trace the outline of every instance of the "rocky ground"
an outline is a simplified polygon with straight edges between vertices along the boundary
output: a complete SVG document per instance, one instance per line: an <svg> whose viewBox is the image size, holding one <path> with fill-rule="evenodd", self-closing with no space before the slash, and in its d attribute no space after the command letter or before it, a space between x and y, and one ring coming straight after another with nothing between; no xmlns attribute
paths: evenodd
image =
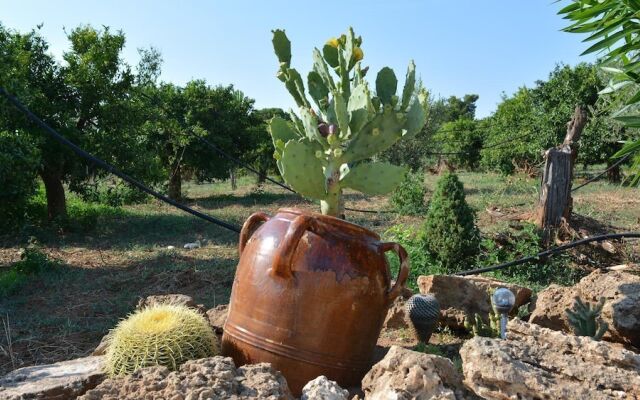
<svg viewBox="0 0 640 400"><path fill-rule="evenodd" d="M322 376L305 385L301 399L341 400L346 399L539 399L640 399L640 357L638 353L640 325L640 276L620 271L603 272L596 271L572 287L550 287L532 298L531 290L478 277L424 276L419 279L420 291L436 296L441 306L440 332L458 332L448 343L444 334L433 335L428 346L421 345L410 335L404 312L404 299L398 300L390 309L378 344L377 361L363 379L361 388L344 388ZM12 372L0 380L0 399L173 399L293 399L285 378L268 364L236 366L231 359L220 356L188 362L172 372L163 367L150 367L123 378L106 379L101 368L104 345L100 345L93 356L49 365L24 368ZM474 312L487 320L490 309L489 289L507 285L513 292L521 310L529 308L531 314L512 318L509 323L507 340L472 336L460 333L464 316ZM590 303L605 298L601 318L611 327L601 341L573 335L564 313L577 295ZM145 299L139 306L170 300L198 309L205 314L218 334L222 333L227 307L223 305L207 311L188 296L155 296ZM438 348L440 355L426 353Z"/></svg>

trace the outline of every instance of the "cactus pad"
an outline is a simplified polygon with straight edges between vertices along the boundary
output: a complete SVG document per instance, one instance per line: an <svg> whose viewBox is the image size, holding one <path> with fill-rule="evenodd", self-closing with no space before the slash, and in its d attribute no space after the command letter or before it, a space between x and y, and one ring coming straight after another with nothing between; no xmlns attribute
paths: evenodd
<svg viewBox="0 0 640 400"><path fill-rule="evenodd" d="M391 98L395 95L397 88L397 79L392 69L388 67L383 67L380 71L377 76L376 81L376 93L382 102L383 105L391 104Z"/></svg>
<svg viewBox="0 0 640 400"><path fill-rule="evenodd" d="M278 29L272 31L273 35L272 41L275 52L278 59L281 63L289 64L291 59L291 43L283 30Z"/></svg>
<svg viewBox="0 0 640 400"><path fill-rule="evenodd" d="M403 111L406 110L409 105L415 89L415 64L412 60L409 65L407 71L402 96L401 110Z"/></svg>
<svg viewBox="0 0 640 400"><path fill-rule="evenodd" d="M321 160L316 157L316 151L321 150L321 146L315 147L307 140L299 141L293 140L286 144L280 161L282 166L282 174L285 181L299 193L304 196L312 199L321 200L326 197L325 186L325 178L323 173Z"/></svg>
<svg viewBox="0 0 640 400"><path fill-rule="evenodd" d="M372 163L363 163L351 168L349 172L341 181L342 187L349 187L369 195L376 195L385 194L393 190L402 180L406 171L405 167L400 167L384 162L376 162Z"/></svg>
<svg viewBox="0 0 640 400"><path fill-rule="evenodd" d="M402 122L398 121L396 113L392 109L388 109L382 114L378 114L362 128L362 129L351 141L348 146L345 154L345 158L348 162L352 162L366 159L392 146L403 134Z"/></svg>
<svg viewBox="0 0 640 400"><path fill-rule="evenodd" d="M130 374L139 369L145 367L159 365L175 370L182 364L189 360L215 356L220 353L218 341L212 329L205 318L196 311L181 305L165 304L159 304L137 311L121 322L110 332L105 364L107 373L111 376Z"/></svg>

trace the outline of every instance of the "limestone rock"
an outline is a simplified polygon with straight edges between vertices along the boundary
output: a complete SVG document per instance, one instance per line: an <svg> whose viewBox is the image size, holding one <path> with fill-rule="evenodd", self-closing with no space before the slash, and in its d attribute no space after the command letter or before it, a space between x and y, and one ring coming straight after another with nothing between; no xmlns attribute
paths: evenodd
<svg viewBox="0 0 640 400"><path fill-rule="evenodd" d="M98 385L104 379L103 366L103 357L91 356L72 360L59 362L54 364L33 366L21 368L11 372L0 379L0 398L6 400L33 399L60 400L73 399Z"/></svg>
<svg viewBox="0 0 640 400"><path fill-rule="evenodd" d="M434 295L440 304L441 310L440 323L454 329L464 329L464 320L467 315L472 316L477 313L488 323L488 316L491 311L491 302L488 290L494 288L505 287L511 290L516 296L514 310L530 301L531 289L490 279L475 277L470 278L464 277L441 275L430 275L418 277L418 285L421 293Z"/></svg>
<svg viewBox="0 0 640 400"><path fill-rule="evenodd" d="M349 394L348 390L342 388L335 382L330 380L324 376L320 376L305 385L302 390L302 395L300 400L349 400Z"/></svg>
<svg viewBox="0 0 640 400"><path fill-rule="evenodd" d="M615 344L565 334L521 321L513 318L508 325L508 340L475 337L465 342L460 351L462 357L465 383L481 397L488 399L634 399L640 398L640 356Z"/></svg>
<svg viewBox="0 0 640 400"><path fill-rule="evenodd" d="M609 329L602 339L634 346L640 349L640 276L618 271L604 272L597 270L582 279L579 283L572 287L563 287L556 285L552 285L538 294L529 321L551 329L572 332L572 329L566 318L565 309L572 308L576 295L585 301L596 303L600 297L605 297L605 303L602 310L601 317L609 325Z"/></svg>
<svg viewBox="0 0 640 400"><path fill-rule="evenodd" d="M390 307L385 318L383 325L383 329L398 329L409 328L408 324L406 320L406 314L405 310L406 300L402 296L398 296Z"/></svg>
<svg viewBox="0 0 640 400"><path fill-rule="evenodd" d="M224 325L226 321L228 314L228 304L219 305L207 311L206 314L210 324L214 329L218 333L222 333Z"/></svg>
<svg viewBox="0 0 640 400"><path fill-rule="evenodd" d="M529 288L510 283L503 282L499 280L483 276L475 275L465 276L464 278L473 282L477 286L486 292L503 287L510 289L514 294L516 298L512 312L514 315L517 311L517 308L530 302L533 291Z"/></svg>
<svg viewBox="0 0 640 400"><path fill-rule="evenodd" d="M155 399L187 400L206 399L248 399L293 400L285 378L268 364L264 363L244 366L236 369L231 358L217 356L215 357L189 361L182 365L178 371L171 372L165 367L154 367L144 368L129 376L108 379L79 398L86 400L114 400Z"/></svg>
<svg viewBox="0 0 640 400"><path fill-rule="evenodd" d="M393 345L383 360L374 365L362 380L362 388L365 393L365 399L380 400L395 399L399 400L420 399L449 399L453 400L465 398L465 390L462 383L462 376L456 371L452 362L446 358L409 350Z"/></svg>

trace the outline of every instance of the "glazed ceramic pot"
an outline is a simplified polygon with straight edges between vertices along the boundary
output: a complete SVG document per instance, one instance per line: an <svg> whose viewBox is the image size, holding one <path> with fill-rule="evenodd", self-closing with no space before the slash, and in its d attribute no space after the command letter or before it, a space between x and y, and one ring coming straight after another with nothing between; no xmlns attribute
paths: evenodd
<svg viewBox="0 0 640 400"><path fill-rule="evenodd" d="M397 243L382 242L377 234L360 226L332 217L295 209L282 209L273 218L263 213L252 214L242 227L239 246L240 258L235 277L222 343L222 354L233 358L237 365L264 362L269 362L285 376L294 395L299 395L303 385L322 374L346 387L359 385L362 378L371 367L373 352L388 308L395 298L401 294L409 272L407 252ZM391 286L390 270L384 254L389 251L395 252L400 259L401 266L395 284Z"/></svg>

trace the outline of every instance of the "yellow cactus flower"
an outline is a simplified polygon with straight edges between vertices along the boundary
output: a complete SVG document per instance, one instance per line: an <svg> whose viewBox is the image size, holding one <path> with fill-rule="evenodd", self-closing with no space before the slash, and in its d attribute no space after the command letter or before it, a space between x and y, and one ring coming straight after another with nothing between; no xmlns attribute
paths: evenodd
<svg viewBox="0 0 640 400"><path fill-rule="evenodd" d="M337 39L334 37L327 41L326 44L332 46L330 47L338 48L338 39Z"/></svg>
<svg viewBox="0 0 640 400"><path fill-rule="evenodd" d="M357 62L363 59L363 52L361 48L357 47L355 47L353 51L353 56L356 62Z"/></svg>

